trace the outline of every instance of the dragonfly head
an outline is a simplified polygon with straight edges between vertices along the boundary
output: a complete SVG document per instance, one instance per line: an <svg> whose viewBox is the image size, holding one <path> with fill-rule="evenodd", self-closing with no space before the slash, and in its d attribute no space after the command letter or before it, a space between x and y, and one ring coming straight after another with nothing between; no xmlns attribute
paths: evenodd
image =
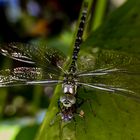
<svg viewBox="0 0 140 140"><path fill-rule="evenodd" d="M73 95L69 94L67 94L65 95L60 97L60 101L64 107L68 108L72 106L72 105L76 103L76 99Z"/></svg>

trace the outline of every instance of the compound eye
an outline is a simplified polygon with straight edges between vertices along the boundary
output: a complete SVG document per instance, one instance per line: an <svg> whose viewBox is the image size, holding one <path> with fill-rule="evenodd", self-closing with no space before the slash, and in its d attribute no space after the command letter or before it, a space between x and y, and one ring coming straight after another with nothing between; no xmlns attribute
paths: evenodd
<svg viewBox="0 0 140 140"><path fill-rule="evenodd" d="M71 102L71 104L75 104L76 100L76 98L74 96L70 95L66 98L68 98L69 102Z"/></svg>
<svg viewBox="0 0 140 140"><path fill-rule="evenodd" d="M66 96L61 96L60 99L61 104L62 103L66 101Z"/></svg>

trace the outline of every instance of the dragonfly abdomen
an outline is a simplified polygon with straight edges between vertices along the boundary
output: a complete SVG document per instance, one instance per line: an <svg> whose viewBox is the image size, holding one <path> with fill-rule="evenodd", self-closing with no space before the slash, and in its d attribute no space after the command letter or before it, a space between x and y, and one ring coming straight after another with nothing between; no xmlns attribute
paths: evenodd
<svg viewBox="0 0 140 140"><path fill-rule="evenodd" d="M74 47L72 58L71 66L70 67L69 71L74 72L76 71L76 65L75 64L77 60L79 51L80 50L80 46L82 42L82 38L85 24L87 15L87 5L85 5L83 11L82 10L82 15L80 21L80 22L77 33L75 42Z"/></svg>

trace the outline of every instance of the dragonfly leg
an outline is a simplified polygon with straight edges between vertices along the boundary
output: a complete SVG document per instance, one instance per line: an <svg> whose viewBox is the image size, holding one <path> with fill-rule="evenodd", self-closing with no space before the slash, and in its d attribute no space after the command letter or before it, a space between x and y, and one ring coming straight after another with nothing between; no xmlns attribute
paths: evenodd
<svg viewBox="0 0 140 140"><path fill-rule="evenodd" d="M96 117L96 113L92 106L92 104L93 100L88 98L89 99L84 99L80 97L79 98L77 93L77 99L80 99L81 100L79 104L78 102L78 108L85 102L87 102L89 105L92 112L94 116L95 117ZM88 92L86 88L83 86L81 86L83 89L86 94ZM81 111L82 111L82 110L81 109ZM80 115L80 114L79 113L79 115Z"/></svg>

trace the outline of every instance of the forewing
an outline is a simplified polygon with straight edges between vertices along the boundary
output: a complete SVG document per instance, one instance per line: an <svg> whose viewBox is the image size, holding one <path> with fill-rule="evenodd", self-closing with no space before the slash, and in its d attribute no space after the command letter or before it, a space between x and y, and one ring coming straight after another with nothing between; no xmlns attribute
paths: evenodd
<svg viewBox="0 0 140 140"><path fill-rule="evenodd" d="M79 82L84 83L91 85L93 85L98 87L100 87L96 89L104 88L109 89L106 91L114 90L112 91L117 93L121 92L125 92L125 94L123 95L130 96L132 94L136 97L140 98L140 61L139 57L134 56L130 54L122 52L107 50L101 50L96 52L96 54L94 50L88 54L84 54L83 52L82 56L79 56L80 59L79 60L77 66L78 64L79 69L83 69L84 72L80 71L78 75L79 79ZM80 60L83 63L81 64L80 65Z"/></svg>
<svg viewBox="0 0 140 140"><path fill-rule="evenodd" d="M15 86L22 85L26 85L33 84L31 85L40 84L55 84L59 82L58 77L59 79L59 75L54 74L52 73L48 73L44 72L41 68L33 67L18 67L13 69L9 69L1 70L0 73L0 87Z"/></svg>

